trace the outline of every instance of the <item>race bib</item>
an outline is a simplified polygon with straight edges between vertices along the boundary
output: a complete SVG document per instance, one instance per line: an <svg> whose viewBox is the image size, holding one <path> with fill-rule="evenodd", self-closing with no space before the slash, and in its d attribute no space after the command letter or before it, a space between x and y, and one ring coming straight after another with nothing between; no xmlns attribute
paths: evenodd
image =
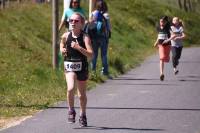
<svg viewBox="0 0 200 133"><path fill-rule="evenodd" d="M168 39L168 35L166 34L158 34L158 39L164 40Z"/></svg>
<svg viewBox="0 0 200 133"><path fill-rule="evenodd" d="M82 69L82 62L75 62L65 61L64 64L65 71L69 72L72 71L81 71Z"/></svg>

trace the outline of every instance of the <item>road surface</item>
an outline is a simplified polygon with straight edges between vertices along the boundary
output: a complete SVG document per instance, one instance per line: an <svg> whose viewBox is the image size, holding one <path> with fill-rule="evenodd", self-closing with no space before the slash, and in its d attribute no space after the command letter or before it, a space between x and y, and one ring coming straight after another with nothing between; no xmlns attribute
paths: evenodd
<svg viewBox="0 0 200 133"><path fill-rule="evenodd" d="M99 85L94 89L88 92L88 109L87 107L88 124L88 128L80 128L78 124L78 118L76 124L67 124L67 106L65 102L63 102L53 107L38 113L31 118L27 119L19 125L6 129L0 131L0 133L200 133L200 48L184 48L180 62L180 70L179 74L174 76L171 63L166 64L165 69L165 79L163 82L159 80L159 62L158 55L153 55L146 60L138 67L119 77L107 81L106 83ZM79 112L78 103L76 109L77 113Z"/></svg>

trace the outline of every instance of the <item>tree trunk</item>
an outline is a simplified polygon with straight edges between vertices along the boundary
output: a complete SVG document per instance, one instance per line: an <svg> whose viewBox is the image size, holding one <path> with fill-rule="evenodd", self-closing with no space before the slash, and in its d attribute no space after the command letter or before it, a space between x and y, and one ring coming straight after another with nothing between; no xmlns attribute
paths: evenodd
<svg viewBox="0 0 200 133"><path fill-rule="evenodd" d="M182 9L182 4L181 0L178 0L178 4L180 9Z"/></svg>
<svg viewBox="0 0 200 133"><path fill-rule="evenodd" d="M59 39L58 34L58 26L59 10L59 0L52 0L52 20L53 18L52 23L52 41L53 57L53 69L57 69L59 67L58 56L59 45L58 43Z"/></svg>
<svg viewBox="0 0 200 133"><path fill-rule="evenodd" d="M193 11L193 9L191 1L192 0L188 0L188 4L190 12L191 11Z"/></svg>
<svg viewBox="0 0 200 133"><path fill-rule="evenodd" d="M5 8L5 0L1 0L1 6L0 4L2 10L3 9Z"/></svg>
<svg viewBox="0 0 200 133"><path fill-rule="evenodd" d="M188 1L184 0L184 9L187 13L188 11L187 2Z"/></svg>
<svg viewBox="0 0 200 133"><path fill-rule="evenodd" d="M7 5L9 8L10 4L10 0L7 0Z"/></svg>

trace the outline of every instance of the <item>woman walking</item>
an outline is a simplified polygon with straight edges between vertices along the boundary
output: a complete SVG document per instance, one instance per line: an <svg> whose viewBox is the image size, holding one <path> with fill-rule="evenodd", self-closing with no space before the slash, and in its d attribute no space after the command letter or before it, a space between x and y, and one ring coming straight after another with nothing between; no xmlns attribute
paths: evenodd
<svg viewBox="0 0 200 133"><path fill-rule="evenodd" d="M102 68L101 73L109 78L111 78L111 76L109 76L108 61L108 45L109 37L111 32L110 21L107 6L105 2L106 1L98 0L96 1L95 10L91 13L90 20L90 24L88 32L90 35L92 39L92 44L94 52L94 57L93 57L91 66L93 71L96 72L97 62L98 57L98 53L99 49L101 50L101 54ZM94 28L91 28L92 27Z"/></svg>
<svg viewBox="0 0 200 133"><path fill-rule="evenodd" d="M80 4L80 0L71 0L70 3L69 8L65 9L63 13L63 15L61 19L61 21L59 25L59 30L60 32L64 24L65 26L66 24L66 28L69 30L71 30L71 27L69 27L69 19L74 12L78 12L83 16L85 17L85 13L83 9L81 8Z"/></svg>

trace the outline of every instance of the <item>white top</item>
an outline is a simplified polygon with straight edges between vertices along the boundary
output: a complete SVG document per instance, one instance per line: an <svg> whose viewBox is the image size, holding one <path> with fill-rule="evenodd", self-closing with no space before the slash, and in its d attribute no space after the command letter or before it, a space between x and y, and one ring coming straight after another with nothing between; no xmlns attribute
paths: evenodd
<svg viewBox="0 0 200 133"><path fill-rule="evenodd" d="M178 36L182 36L183 32L184 31L182 26L177 26L179 27L173 26L171 26L171 34L174 34ZM171 45L176 47L180 47L183 46L183 42L182 39L179 39L175 40L171 40Z"/></svg>

